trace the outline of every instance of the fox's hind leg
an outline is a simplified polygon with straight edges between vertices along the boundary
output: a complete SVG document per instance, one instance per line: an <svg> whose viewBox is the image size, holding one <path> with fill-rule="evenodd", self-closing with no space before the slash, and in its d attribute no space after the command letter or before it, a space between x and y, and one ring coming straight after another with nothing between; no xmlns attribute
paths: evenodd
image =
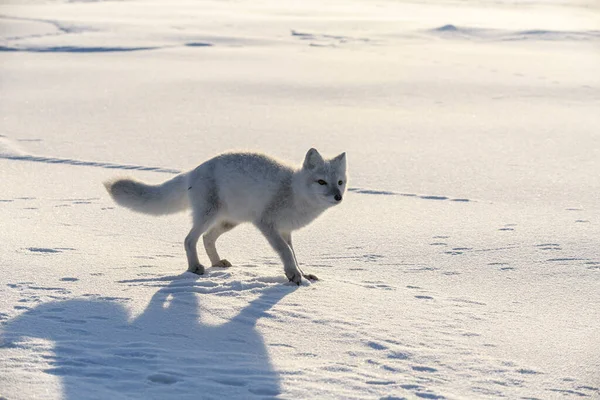
<svg viewBox="0 0 600 400"><path fill-rule="evenodd" d="M184 243L188 264L188 271L201 275L205 272L205 268L199 261L197 251L197 243L201 235L213 224L217 214L217 209L214 207L209 207L207 206L194 209L193 227L185 239Z"/></svg>
<svg viewBox="0 0 600 400"><path fill-rule="evenodd" d="M184 243L187 258L188 262L188 271L200 275L204 274L205 270L204 266L200 264L198 257L197 250L197 243L199 238L207 227L207 224L201 223L197 225L195 224L189 233L186 237Z"/></svg>
<svg viewBox="0 0 600 400"><path fill-rule="evenodd" d="M210 228L208 232L203 236L203 240L206 252L210 260L213 267L231 267L231 263L225 259L221 259L216 249L216 241L222 234L227 232L234 228L236 224L228 222L221 222Z"/></svg>

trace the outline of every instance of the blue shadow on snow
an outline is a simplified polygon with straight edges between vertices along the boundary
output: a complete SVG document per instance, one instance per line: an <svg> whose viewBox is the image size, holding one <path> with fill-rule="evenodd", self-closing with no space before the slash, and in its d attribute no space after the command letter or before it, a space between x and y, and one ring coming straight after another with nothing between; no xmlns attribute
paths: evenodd
<svg viewBox="0 0 600 400"><path fill-rule="evenodd" d="M131 321L126 309L116 301L79 299L45 303L5 323L0 336L0 348L27 348L36 359L43 358L50 366L44 372L62 378L63 398L72 400L79 399L133 398L188 399L209 398L248 399L278 396L281 392L278 373L273 369L263 338L255 326L259 318L269 316L267 311L296 288L284 285L266 288L238 314L222 325L208 325L201 321L201 295L194 291L193 282L183 274L156 292L144 312ZM39 354L39 347L28 338L50 339L54 344L53 352Z"/></svg>

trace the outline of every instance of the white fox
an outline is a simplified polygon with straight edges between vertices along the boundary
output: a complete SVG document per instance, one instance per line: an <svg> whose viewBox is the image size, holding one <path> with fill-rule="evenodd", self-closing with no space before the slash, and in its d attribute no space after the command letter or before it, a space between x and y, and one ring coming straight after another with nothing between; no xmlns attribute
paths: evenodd
<svg viewBox="0 0 600 400"><path fill-rule="evenodd" d="M208 160L191 171L180 174L160 185L151 185L129 178L111 180L104 183L109 193L118 204L138 212L157 215L175 213L191 207L193 212L193 226L184 242L188 264L188 271L203 275L205 268L199 261L196 247L198 239L203 235L204 246L213 267L231 267L230 262L220 258L215 245L219 236L243 222L253 223L263 234L282 260L286 276L290 281L300 285L303 275L306 279L317 280L315 275L303 273L299 268L292 245L291 232L309 224L326 209L341 202L347 185L346 162L345 152L330 160L324 160L316 149L312 148L307 152L302 168L297 169L262 154L252 153L225 153Z"/></svg>

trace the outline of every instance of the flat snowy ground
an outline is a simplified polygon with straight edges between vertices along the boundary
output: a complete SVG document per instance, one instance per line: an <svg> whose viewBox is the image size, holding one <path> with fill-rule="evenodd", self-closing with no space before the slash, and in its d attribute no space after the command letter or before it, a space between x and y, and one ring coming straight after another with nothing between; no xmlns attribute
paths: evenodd
<svg viewBox="0 0 600 400"><path fill-rule="evenodd" d="M157 1L13 1L0 5L0 399L385 398L471 399L488 398L600 398L600 30L600 9L595 1L427 1L261 2ZM329 155L348 152L351 189L344 202L295 235L296 251L304 270L320 276L320 281L295 288L286 282L281 263L260 234L249 226L239 228L219 240L221 253L235 264L230 270L212 268L202 277L187 273L182 241L191 225L187 213L153 219L115 206L102 187L103 179L126 174L157 183L226 149L255 149L298 164L311 145Z"/></svg>

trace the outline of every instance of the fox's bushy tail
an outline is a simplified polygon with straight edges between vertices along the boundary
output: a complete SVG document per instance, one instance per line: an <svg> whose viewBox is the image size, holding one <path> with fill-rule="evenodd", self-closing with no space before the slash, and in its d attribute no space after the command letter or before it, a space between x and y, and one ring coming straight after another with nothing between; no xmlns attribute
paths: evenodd
<svg viewBox="0 0 600 400"><path fill-rule="evenodd" d="M155 215L161 215L174 213L186 210L189 206L189 201L187 191L187 174L180 174L169 180L157 185L152 185L130 178L119 178L104 182L105 187L116 203L137 212Z"/></svg>

